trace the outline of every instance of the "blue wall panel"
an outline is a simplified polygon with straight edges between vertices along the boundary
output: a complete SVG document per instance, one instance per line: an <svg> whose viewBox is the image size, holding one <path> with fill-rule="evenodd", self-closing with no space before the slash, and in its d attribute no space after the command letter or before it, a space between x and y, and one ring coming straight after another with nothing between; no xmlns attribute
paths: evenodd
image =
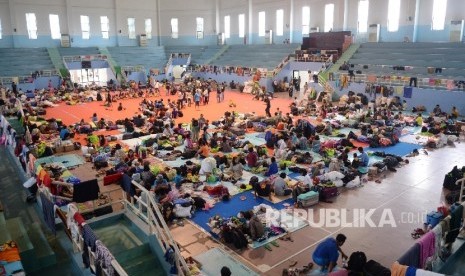
<svg viewBox="0 0 465 276"><path fill-rule="evenodd" d="M217 35L205 35L203 39L197 39L196 36L180 36L176 39L171 38L171 36L164 36L160 37L161 43L162 45L167 46L174 46L179 45L183 46L190 45L216 45L217 43Z"/></svg>
<svg viewBox="0 0 465 276"><path fill-rule="evenodd" d="M48 35L44 36L40 36L39 35L37 39L31 39L26 35L14 35L13 38L14 47L19 48L28 48L49 47L59 47L61 43L59 39L55 40L51 39L52 38Z"/></svg>
<svg viewBox="0 0 465 276"><path fill-rule="evenodd" d="M4 35L3 35L1 40L0 38L0 48L13 48L13 36L11 35Z"/></svg>

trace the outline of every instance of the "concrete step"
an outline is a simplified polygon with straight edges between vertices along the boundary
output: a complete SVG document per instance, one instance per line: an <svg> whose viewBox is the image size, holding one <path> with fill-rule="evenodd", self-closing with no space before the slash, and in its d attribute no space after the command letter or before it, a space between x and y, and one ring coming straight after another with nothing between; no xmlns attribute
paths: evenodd
<svg viewBox="0 0 465 276"><path fill-rule="evenodd" d="M143 244L121 252L116 252L112 251L112 253L117 261L121 264L120 265L126 264L130 264L130 260L141 257L143 256L152 254L148 243Z"/></svg>
<svg viewBox="0 0 465 276"><path fill-rule="evenodd" d="M40 269L48 267L53 265L57 263L56 255L47 240L41 228L41 224L36 222L29 225L28 230L28 235L34 247L35 257L38 261L40 265Z"/></svg>
<svg viewBox="0 0 465 276"><path fill-rule="evenodd" d="M38 270L40 267L38 261L35 256L34 246L29 238L27 231L20 217L10 219L6 220L6 227L7 231L10 235L12 240L16 242L18 246L19 252L23 266L26 272L32 272Z"/></svg>
<svg viewBox="0 0 465 276"><path fill-rule="evenodd" d="M165 275L166 273L162 267L159 260L157 260L155 256L151 254L140 256L133 259L128 260L128 262L122 265L128 275Z"/></svg>

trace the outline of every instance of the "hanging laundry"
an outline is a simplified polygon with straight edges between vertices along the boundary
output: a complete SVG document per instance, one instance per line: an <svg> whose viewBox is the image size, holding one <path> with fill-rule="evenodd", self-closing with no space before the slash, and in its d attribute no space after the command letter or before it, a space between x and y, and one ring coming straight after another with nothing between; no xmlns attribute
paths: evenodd
<svg viewBox="0 0 465 276"><path fill-rule="evenodd" d="M85 223L82 227L82 234L84 241L84 246L82 255L83 261L83 263L87 269L90 265L89 255L88 248L90 247L92 252L95 252L95 250L97 238L91 228L86 224Z"/></svg>
<svg viewBox="0 0 465 276"><path fill-rule="evenodd" d="M404 93L403 97L406 98L412 98L412 96L413 88L411 87L404 87Z"/></svg>
<svg viewBox="0 0 465 276"><path fill-rule="evenodd" d="M398 262L403 265L410 266L419 267L420 253L420 245L417 243L416 242L413 246L398 259Z"/></svg>
<svg viewBox="0 0 465 276"><path fill-rule="evenodd" d="M420 244L420 268L424 268L427 258L433 256L435 249L435 234L431 231L424 235L418 240L418 244Z"/></svg>
<svg viewBox="0 0 465 276"><path fill-rule="evenodd" d="M107 275L111 276L115 275L115 272L113 267L110 263L115 259L109 250L104 245L100 240L95 241L96 247L96 252L95 250L96 255L96 259L97 265L102 266L107 271Z"/></svg>
<svg viewBox="0 0 465 276"><path fill-rule="evenodd" d="M93 179L93 180L82 182L73 186L73 201L77 203L82 203L84 202L93 200L98 199L99 193L99 188L97 179Z"/></svg>
<svg viewBox="0 0 465 276"><path fill-rule="evenodd" d="M55 214L55 208L53 202L52 202L42 193L40 193L40 195L42 206L42 210L44 218L44 220L46 224L53 233L55 235L56 235Z"/></svg>

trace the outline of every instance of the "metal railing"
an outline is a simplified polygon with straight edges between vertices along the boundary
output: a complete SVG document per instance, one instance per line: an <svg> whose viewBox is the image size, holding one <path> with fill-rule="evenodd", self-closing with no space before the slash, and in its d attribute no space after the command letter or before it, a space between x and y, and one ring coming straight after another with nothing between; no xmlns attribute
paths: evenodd
<svg viewBox="0 0 465 276"><path fill-rule="evenodd" d="M144 187L133 180L132 184L141 191L141 195L132 197L128 200L127 194L123 191L126 210L130 210L148 224L151 233L156 236L161 248L165 251L171 248L174 250L176 268L177 266L178 275L182 276L189 275L189 268L184 258L181 254L180 250L169 229L165 221L158 205L155 201L155 196L153 192L149 191Z"/></svg>
<svg viewBox="0 0 465 276"><path fill-rule="evenodd" d="M40 70L34 72L30 72L30 75L24 76L10 76L0 77L0 85L4 86L11 85L13 81L14 82L19 83L32 83L34 80L34 76L33 78L34 74L36 78L39 77L47 77L58 76L60 75L58 71L54 69L49 69L51 70Z"/></svg>
<svg viewBox="0 0 465 276"><path fill-rule="evenodd" d="M94 60L107 60L107 55L77 55L75 56L63 56L63 61L65 64L71 62L91 61Z"/></svg>
<svg viewBox="0 0 465 276"><path fill-rule="evenodd" d="M168 74L169 69L172 64L173 60L173 58L171 54L170 57L167 62L164 69L164 74Z"/></svg>
<svg viewBox="0 0 465 276"><path fill-rule="evenodd" d="M413 76L406 76L386 75L364 74L354 74L351 79L355 82L364 83L376 83L388 85L399 86L409 86L412 77L416 79L417 87L424 88L430 88L442 90L464 90L464 87L461 88L454 85L453 87L449 87L447 82L452 79L434 79L434 83L431 82L429 78L425 78ZM338 72L339 76L346 76L350 78L349 73L345 72Z"/></svg>
<svg viewBox="0 0 465 276"><path fill-rule="evenodd" d="M128 72L144 72L145 74L146 70L145 67L141 65L137 65L135 66L122 66L121 68L121 72L123 73Z"/></svg>
<svg viewBox="0 0 465 276"><path fill-rule="evenodd" d="M61 216L57 216L62 222L66 229L70 229L70 233L69 237L73 245L73 250L76 252L83 252L85 244L83 236L76 230L80 228L74 219L69 220L69 225L68 221ZM126 272L114 257L112 256L113 260L111 261L111 265L115 272L120 276L129 276ZM47 188L39 187L38 192L43 194L52 202L56 199L63 199L65 200L69 198L52 195ZM95 252L92 252L90 246L87 251L89 255L90 267L96 272L97 261L96 263L97 258ZM71 184L57 181L53 181L52 184L59 186L68 186L73 184ZM103 275L114 275L109 272L107 268L100 266ZM92 208L84 212L79 212L81 214L95 210ZM115 201L110 203L118 204L122 201ZM111 192L117 189L105 192L106 193ZM74 206L73 207L77 209L76 205L70 204ZM104 207L103 205L98 208Z"/></svg>

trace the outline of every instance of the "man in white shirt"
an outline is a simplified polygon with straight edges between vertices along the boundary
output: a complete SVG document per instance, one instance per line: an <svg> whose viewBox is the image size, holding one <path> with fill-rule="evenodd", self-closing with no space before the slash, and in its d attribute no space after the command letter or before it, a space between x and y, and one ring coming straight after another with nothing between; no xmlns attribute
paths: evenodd
<svg viewBox="0 0 465 276"><path fill-rule="evenodd" d="M163 132L163 136L169 137L173 135L174 135L174 131L170 128L170 125L166 124Z"/></svg>

